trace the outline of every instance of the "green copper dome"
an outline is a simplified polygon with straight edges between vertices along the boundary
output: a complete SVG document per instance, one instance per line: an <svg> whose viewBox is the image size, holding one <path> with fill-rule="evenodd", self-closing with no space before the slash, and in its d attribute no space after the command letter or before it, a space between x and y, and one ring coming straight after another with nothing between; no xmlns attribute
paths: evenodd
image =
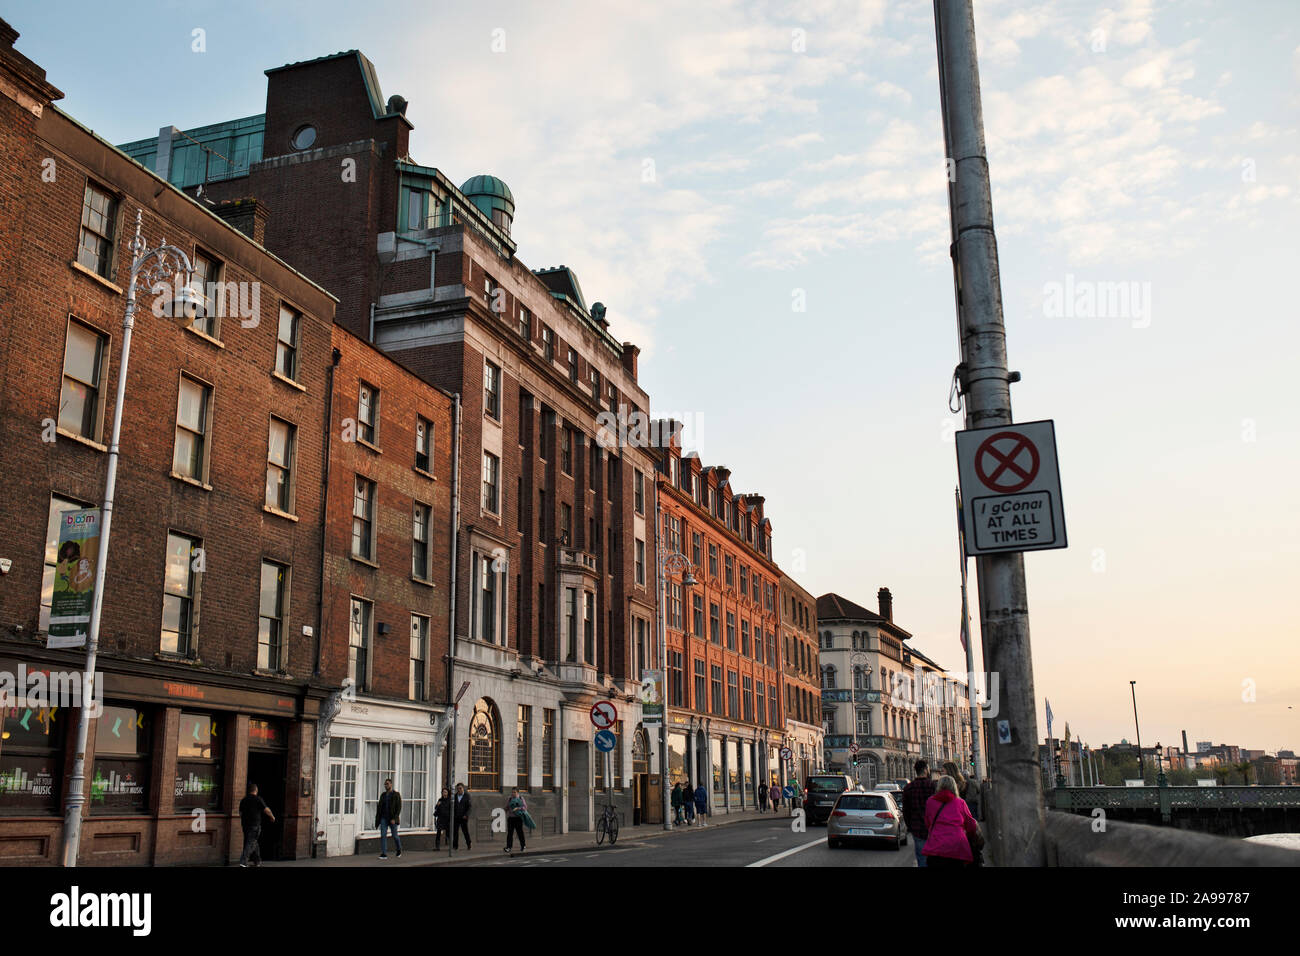
<svg viewBox="0 0 1300 956"><path fill-rule="evenodd" d="M515 208L513 194L505 182L494 176L484 174L472 177L460 187L462 194L509 234Z"/></svg>

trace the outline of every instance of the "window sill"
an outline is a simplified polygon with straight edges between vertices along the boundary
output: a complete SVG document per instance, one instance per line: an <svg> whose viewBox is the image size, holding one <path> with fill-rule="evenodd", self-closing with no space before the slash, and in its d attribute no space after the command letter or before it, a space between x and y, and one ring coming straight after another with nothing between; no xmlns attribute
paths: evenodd
<svg viewBox="0 0 1300 956"><path fill-rule="evenodd" d="M423 579L412 575L411 582L432 588L436 588L436 584L430 579Z"/></svg>
<svg viewBox="0 0 1300 956"><path fill-rule="evenodd" d="M289 378L278 371L273 370L271 374L272 378L277 380L301 392L307 392L306 386L305 386L294 380Z"/></svg>
<svg viewBox="0 0 1300 956"><path fill-rule="evenodd" d="M120 295L124 293L124 289L111 281L84 266L79 262L74 259L69 263L72 269L99 283L108 289Z"/></svg>
<svg viewBox="0 0 1300 956"><path fill-rule="evenodd" d="M251 672L252 676L265 677L279 679L288 679L290 676L286 670L270 670L258 668L254 668Z"/></svg>
<svg viewBox="0 0 1300 956"><path fill-rule="evenodd" d="M191 656L160 651L154 654L153 658L158 661L193 666L202 666L202 661L196 656L192 657Z"/></svg>
<svg viewBox="0 0 1300 956"><path fill-rule="evenodd" d="M56 434L87 446L99 452L107 452L107 446L88 438L67 430L62 427L56 427Z"/></svg>
<svg viewBox="0 0 1300 956"><path fill-rule="evenodd" d="M295 522L299 522L299 517L293 514L281 510L272 506L264 504L263 507L264 512Z"/></svg>
<svg viewBox="0 0 1300 956"><path fill-rule="evenodd" d="M355 440L356 444L363 446L367 448L374 453L382 455L382 449L373 444L369 441L358 436Z"/></svg>
<svg viewBox="0 0 1300 956"><path fill-rule="evenodd" d="M484 419L490 421L497 426L501 426L501 419L499 415L494 415L486 409L483 414Z"/></svg>
<svg viewBox="0 0 1300 956"><path fill-rule="evenodd" d="M413 470L419 475L433 481L438 481L436 475L417 466L413 466Z"/></svg>
<svg viewBox="0 0 1300 956"><path fill-rule="evenodd" d="M185 331L216 347L220 349L225 349L224 343L217 338L210 335L195 328L191 325L184 326Z"/></svg>
<svg viewBox="0 0 1300 956"><path fill-rule="evenodd" d="M379 564L369 559L354 554L350 556L351 560L377 570L379 569Z"/></svg>
<svg viewBox="0 0 1300 956"><path fill-rule="evenodd" d="M170 471L170 477L174 479L209 492L214 489L211 485L175 471Z"/></svg>

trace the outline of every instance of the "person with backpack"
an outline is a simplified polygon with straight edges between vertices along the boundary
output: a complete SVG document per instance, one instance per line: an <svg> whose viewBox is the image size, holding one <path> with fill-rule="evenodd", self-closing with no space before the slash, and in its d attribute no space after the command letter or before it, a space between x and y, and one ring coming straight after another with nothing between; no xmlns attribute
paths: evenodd
<svg viewBox="0 0 1300 956"><path fill-rule="evenodd" d="M944 775L936 782L934 795L926 802L925 817L926 837L923 852L927 859L928 866L959 867L972 865L983 842L977 823L964 800L958 795L956 784L951 776Z"/></svg>
<svg viewBox="0 0 1300 956"><path fill-rule="evenodd" d="M758 808L760 812L766 813L769 796L769 788L759 779L757 787Z"/></svg>
<svg viewBox="0 0 1300 956"><path fill-rule="evenodd" d="M925 821L925 812L928 801L935 794L935 782L930 776L927 761L917 760L914 765L915 778L904 787L900 800L903 816L912 842L917 865L923 868L927 866L927 859L923 853L927 832Z"/></svg>

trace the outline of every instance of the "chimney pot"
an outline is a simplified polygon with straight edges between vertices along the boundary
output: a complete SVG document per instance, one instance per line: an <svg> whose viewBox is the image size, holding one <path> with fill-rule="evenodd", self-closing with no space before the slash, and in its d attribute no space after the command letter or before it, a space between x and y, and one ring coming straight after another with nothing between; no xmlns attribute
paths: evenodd
<svg viewBox="0 0 1300 956"><path fill-rule="evenodd" d="M892 610L892 596L890 590L886 587L881 587L878 592L879 614L889 622L893 623Z"/></svg>

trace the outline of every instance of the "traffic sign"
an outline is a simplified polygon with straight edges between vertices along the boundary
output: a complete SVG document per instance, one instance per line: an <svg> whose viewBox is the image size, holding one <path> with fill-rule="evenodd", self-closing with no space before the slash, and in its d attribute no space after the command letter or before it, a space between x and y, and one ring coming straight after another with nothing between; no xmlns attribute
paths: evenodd
<svg viewBox="0 0 1300 956"><path fill-rule="evenodd" d="M963 506L963 526L966 554L971 555L1066 548L1067 542L1053 421L1049 420L958 431L955 438Z"/></svg>
<svg viewBox="0 0 1300 956"><path fill-rule="evenodd" d="M792 798L795 796L795 792L794 788L790 786L783 787L782 793L785 798Z"/></svg>
<svg viewBox="0 0 1300 956"><path fill-rule="evenodd" d="M599 729L606 729L613 726L617 719L617 709L613 703L605 700L594 703L590 710L591 722Z"/></svg>
<svg viewBox="0 0 1300 956"><path fill-rule="evenodd" d="M780 751L780 755L782 759L787 761L791 759L793 755L793 751L788 747L782 747Z"/></svg>
<svg viewBox="0 0 1300 956"><path fill-rule="evenodd" d="M608 753L615 749L617 741L614 733L608 730L599 730L595 735L594 740L596 749L603 753Z"/></svg>
<svg viewBox="0 0 1300 956"><path fill-rule="evenodd" d="M859 746L856 741L850 743L849 748L850 753L856 755L859 750Z"/></svg>

